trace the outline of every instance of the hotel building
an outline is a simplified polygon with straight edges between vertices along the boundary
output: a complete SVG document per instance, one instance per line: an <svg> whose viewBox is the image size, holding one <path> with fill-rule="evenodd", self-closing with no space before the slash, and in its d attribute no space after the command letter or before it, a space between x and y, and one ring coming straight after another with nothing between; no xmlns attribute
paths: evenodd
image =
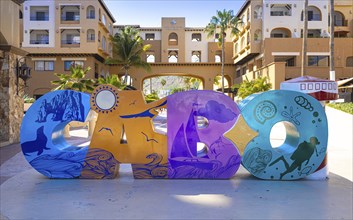
<svg viewBox="0 0 353 220"><path fill-rule="evenodd" d="M115 20L111 13L102 0L88 0L82 1L60 0L45 1L35 0L28 0L23 3L23 35L22 48L27 51L30 58L27 63L32 69L32 77L28 82L28 87L26 92L31 96L38 97L51 90L53 87L49 81L58 80L54 73L68 73L71 65L82 65L84 68L91 67L87 77L92 78L98 78L99 75L104 75L109 72L109 66L104 63L105 59L112 56L112 45L110 42L110 37L113 33L113 24Z"/></svg>
<svg viewBox="0 0 353 220"><path fill-rule="evenodd" d="M141 27L138 25L133 26L138 30L145 44L150 44L151 48L143 55L143 59L151 64L152 70L148 72L142 69L132 68L129 72L133 85L138 89L142 89L143 81L151 77L172 75L175 76L191 76L201 80L203 89L214 90L214 79L221 74L221 48L216 40L217 36L208 37L204 27L186 27L185 22L185 18L181 17L163 17L161 20L161 27ZM225 84L231 85L234 83L233 78L235 67L233 63L232 41L232 37L229 30L226 37L225 52L224 62L225 60ZM120 66L111 66L111 73L117 73L122 76L124 73ZM118 33L124 26L117 24L114 28L114 33Z"/></svg>
<svg viewBox="0 0 353 220"><path fill-rule="evenodd" d="M234 45L233 50L234 63L236 66L236 73L234 77L240 81L246 79L250 80L261 76L265 76L269 77L274 89L279 89L280 83L289 79L301 76L301 67L303 24L303 11L304 1L292 0L247 0L237 14L237 17L243 21L243 25L239 36L233 38ZM309 0L308 14L307 67L307 75L327 79L329 78L329 18L330 6L328 0L319 1ZM353 26L352 1L341 0L335 2L334 26L335 61L336 80L353 77Z"/></svg>

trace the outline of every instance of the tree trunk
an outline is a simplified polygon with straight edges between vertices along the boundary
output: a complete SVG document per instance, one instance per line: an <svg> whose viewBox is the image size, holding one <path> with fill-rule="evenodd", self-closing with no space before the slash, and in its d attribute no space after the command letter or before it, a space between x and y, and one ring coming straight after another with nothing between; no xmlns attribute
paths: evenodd
<svg viewBox="0 0 353 220"><path fill-rule="evenodd" d="M222 83L222 93L224 93L224 78L225 78L224 74L224 70L225 56L225 34L226 33L222 32L222 52L221 63L221 67Z"/></svg>
<svg viewBox="0 0 353 220"><path fill-rule="evenodd" d="M334 56L334 0L330 0L330 46L329 44L330 52L330 80L336 80L335 77L335 73Z"/></svg>
<svg viewBox="0 0 353 220"><path fill-rule="evenodd" d="M153 92L152 87L152 78L150 78L149 82L150 80L150 94L154 93Z"/></svg>
<svg viewBox="0 0 353 220"><path fill-rule="evenodd" d="M128 72L128 68L125 68L124 82L125 85L127 85Z"/></svg>
<svg viewBox="0 0 353 220"><path fill-rule="evenodd" d="M307 46L307 41L308 23L308 0L305 0L304 2L303 19L304 24L303 31L303 37L302 50L302 54L301 71L301 76L305 76L306 74L306 70Z"/></svg>

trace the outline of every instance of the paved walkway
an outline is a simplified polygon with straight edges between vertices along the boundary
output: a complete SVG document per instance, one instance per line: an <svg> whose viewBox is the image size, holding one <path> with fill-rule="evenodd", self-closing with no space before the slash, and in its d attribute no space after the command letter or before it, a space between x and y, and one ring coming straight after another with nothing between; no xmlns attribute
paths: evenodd
<svg viewBox="0 0 353 220"><path fill-rule="evenodd" d="M337 114L336 110L327 109L329 124L329 166L330 172L328 180L318 181L304 179L297 181L265 181L254 178L242 167L231 180L137 180L133 179L130 165L122 165L119 177L113 180L84 180L80 179L62 180L51 180L44 177L31 168L25 160L18 144L0 148L1 165L0 170L1 183L0 190L0 212L1 219L352 219L352 145L353 116ZM83 142L88 140L73 139L72 141Z"/></svg>

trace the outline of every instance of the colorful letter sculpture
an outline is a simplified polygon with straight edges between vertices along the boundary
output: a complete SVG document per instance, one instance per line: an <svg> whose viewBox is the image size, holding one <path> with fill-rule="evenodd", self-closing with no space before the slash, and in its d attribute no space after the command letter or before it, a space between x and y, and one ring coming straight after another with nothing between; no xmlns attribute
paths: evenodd
<svg viewBox="0 0 353 220"><path fill-rule="evenodd" d="M306 94L290 91L272 91L250 96L238 105L223 94L211 91L193 91L177 93L152 103L146 103L141 91L118 91L114 86L103 85L96 88L90 96L84 93L66 90L51 92L38 99L27 112L23 120L21 130L21 144L23 153L28 161L37 171L50 178L113 178L117 175L120 163L130 163L132 166L134 178L192 178L225 179L231 178L237 171L241 163L253 175L261 179L284 180L292 180L304 177L314 172L323 160L327 149L327 122L325 113L319 102ZM99 113L90 145L84 148L69 145L63 135L63 129L71 120L84 122L90 110ZM286 122L287 136L283 145L277 148L272 148L269 137L273 126L279 122ZM167 111L167 134L154 131L153 120L160 111Z"/></svg>

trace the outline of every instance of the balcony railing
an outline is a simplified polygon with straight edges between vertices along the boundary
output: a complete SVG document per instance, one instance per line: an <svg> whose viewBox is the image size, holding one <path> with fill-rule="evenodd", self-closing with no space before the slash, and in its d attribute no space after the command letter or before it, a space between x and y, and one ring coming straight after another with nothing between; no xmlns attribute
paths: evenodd
<svg viewBox="0 0 353 220"><path fill-rule="evenodd" d="M272 16L291 16L291 12L289 11L271 11L270 14Z"/></svg>
<svg viewBox="0 0 353 220"><path fill-rule="evenodd" d="M79 45L80 44L80 40L62 40L61 43L64 44L70 44Z"/></svg>
<svg viewBox="0 0 353 220"><path fill-rule="evenodd" d="M30 40L30 44L49 44L49 40Z"/></svg>
<svg viewBox="0 0 353 220"><path fill-rule="evenodd" d="M72 16L61 16L61 20L64 21L80 21L80 15L76 15Z"/></svg>
<svg viewBox="0 0 353 220"><path fill-rule="evenodd" d="M49 21L49 16L31 16L30 19L30 21Z"/></svg>
<svg viewBox="0 0 353 220"><path fill-rule="evenodd" d="M346 26L344 27L348 26L348 20L337 19L335 20L334 21L334 26Z"/></svg>

